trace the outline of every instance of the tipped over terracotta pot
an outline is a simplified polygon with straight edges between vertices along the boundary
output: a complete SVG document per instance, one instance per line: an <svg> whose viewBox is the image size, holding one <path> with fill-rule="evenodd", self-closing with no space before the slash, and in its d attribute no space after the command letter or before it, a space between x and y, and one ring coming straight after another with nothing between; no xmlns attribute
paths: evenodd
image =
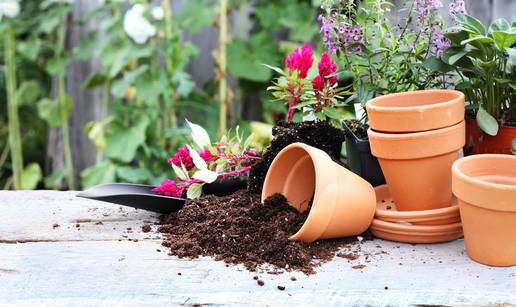
<svg viewBox="0 0 516 307"><path fill-rule="evenodd" d="M453 126L424 132L406 133L384 133L368 130L372 153L378 158L392 197L399 211L429 210L451 206L452 193L451 188L451 166L458 157L460 148L465 144L465 123L463 121Z"/></svg>
<svg viewBox="0 0 516 307"><path fill-rule="evenodd" d="M277 193L284 195L290 204L300 212L307 210L312 199L311 209L305 222L299 231L290 237L290 239L307 242L312 242L319 239L336 238L357 235L367 230L372 221L376 206L375 192L372 186L365 180L335 162L323 151L302 143L294 143L284 148L276 157L270 167L266 176L261 196L262 202L267 198Z"/></svg>
<svg viewBox="0 0 516 307"><path fill-rule="evenodd" d="M464 120L464 95L461 91L440 89L425 90L397 93L381 96L373 99L367 102L366 107L370 126L373 130L383 132L410 132L427 131L452 126Z"/></svg>
<svg viewBox="0 0 516 307"><path fill-rule="evenodd" d="M466 247L468 255L474 260L484 264L496 266L509 266L516 265L516 156L497 154L481 154L460 159L453 164L453 193L457 196L462 220Z"/></svg>

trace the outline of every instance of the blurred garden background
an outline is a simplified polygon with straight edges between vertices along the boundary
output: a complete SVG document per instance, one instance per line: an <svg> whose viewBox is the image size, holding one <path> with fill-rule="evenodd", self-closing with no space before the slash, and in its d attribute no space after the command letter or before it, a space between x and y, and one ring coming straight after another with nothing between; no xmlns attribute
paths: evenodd
<svg viewBox="0 0 516 307"><path fill-rule="evenodd" d="M213 137L237 125L248 134L252 130L259 137L257 145L265 146L273 123L284 117L285 105L273 103L267 88L275 75L274 71L262 65L282 66L284 57L305 43L309 43L318 59L324 50L318 17L321 12L321 0L186 0L142 1L114 0L0 0L0 189L79 189L106 182L130 182L157 185L167 178L173 177L173 171L166 162L172 152L182 145L190 131L184 118L205 127ZM497 18L515 19L516 0L471 0L465 2L468 13L487 24ZM15 102L20 118L14 122L8 120L8 97ZM22 165L21 179L16 182L13 177L13 168ZM408 1L395 1L393 10L399 10ZM22 153L11 159L12 151ZM19 125L20 135L12 132ZM354 116L352 107L348 116Z"/></svg>

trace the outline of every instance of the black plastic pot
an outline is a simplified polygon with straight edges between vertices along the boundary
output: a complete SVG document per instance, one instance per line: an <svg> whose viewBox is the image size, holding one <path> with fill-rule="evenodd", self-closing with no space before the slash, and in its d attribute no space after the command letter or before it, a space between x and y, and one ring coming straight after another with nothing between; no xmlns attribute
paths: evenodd
<svg viewBox="0 0 516 307"><path fill-rule="evenodd" d="M205 184L203 187L203 191L204 195L208 195L225 196L232 194L237 191L243 189L247 189L247 180L237 177L228 177L230 178L221 179L209 184Z"/></svg>
<svg viewBox="0 0 516 307"><path fill-rule="evenodd" d="M359 139L344 122L343 126L346 132L346 137L345 141L346 145L347 163L349 169L366 180L374 186L377 186L385 183L385 179L377 158L372 155L370 147L369 140Z"/></svg>

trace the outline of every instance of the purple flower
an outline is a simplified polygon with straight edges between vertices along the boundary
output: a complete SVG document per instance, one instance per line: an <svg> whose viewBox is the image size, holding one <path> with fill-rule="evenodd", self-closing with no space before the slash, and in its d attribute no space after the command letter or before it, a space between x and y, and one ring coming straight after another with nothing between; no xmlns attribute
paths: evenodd
<svg viewBox="0 0 516 307"><path fill-rule="evenodd" d="M440 59L442 56L443 52L450 48L451 47L451 43L441 32L437 31L435 33L435 38L433 46L435 53L436 58Z"/></svg>
<svg viewBox="0 0 516 307"><path fill-rule="evenodd" d="M453 17L458 13L466 13L465 4L464 0L452 0L451 4L450 2L449 5L449 13L451 17Z"/></svg>
<svg viewBox="0 0 516 307"><path fill-rule="evenodd" d="M426 17L433 11L443 7L442 1L438 0L414 0L413 5L413 9L416 13L418 17L419 23L423 23Z"/></svg>
<svg viewBox="0 0 516 307"><path fill-rule="evenodd" d="M361 47L356 44L361 44L362 46L365 42L362 35L363 35L362 28L358 25L354 25L356 26L346 26L342 27L342 38L344 50L347 52L353 52L357 53L361 52ZM351 45L355 45L352 49Z"/></svg>
<svg viewBox="0 0 516 307"><path fill-rule="evenodd" d="M324 45L326 46L330 54L335 54L338 48L338 38L335 32L335 28L336 20L331 17L326 17L322 15L319 15L318 19L321 24L320 33L322 33Z"/></svg>

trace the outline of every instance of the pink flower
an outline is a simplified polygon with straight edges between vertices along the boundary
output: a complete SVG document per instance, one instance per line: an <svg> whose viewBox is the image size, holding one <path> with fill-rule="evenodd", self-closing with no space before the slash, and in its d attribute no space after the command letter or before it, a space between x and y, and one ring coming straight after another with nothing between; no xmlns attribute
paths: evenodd
<svg viewBox="0 0 516 307"><path fill-rule="evenodd" d="M177 185L176 182L172 181L173 180L166 179L166 180L162 182L160 186L153 189L152 191L156 192L162 195L174 197L181 197L184 191L184 187L180 185Z"/></svg>
<svg viewBox="0 0 516 307"><path fill-rule="evenodd" d="M168 162L171 166L173 164L179 167L181 167L181 163L182 163L188 171L194 167L193 159L191 158L189 150L187 146L182 146L184 147L179 148L176 154L169 159Z"/></svg>
<svg viewBox="0 0 516 307"><path fill-rule="evenodd" d="M290 72L298 70L300 78L306 78L308 71L311 67L313 63L313 53L311 47L306 43L301 49L297 48L286 58L284 63L285 67L289 68Z"/></svg>
<svg viewBox="0 0 516 307"><path fill-rule="evenodd" d="M322 76L321 75L317 75L312 81L312 86L315 91L322 91L324 87L324 80Z"/></svg>
<svg viewBox="0 0 516 307"><path fill-rule="evenodd" d="M328 76L336 72L337 70L337 65L329 56L327 52L324 52L318 65L319 73L320 76L328 80L329 80L329 84L332 85L338 81L338 76L333 76L326 78Z"/></svg>
<svg viewBox="0 0 516 307"><path fill-rule="evenodd" d="M214 161L218 159L218 157L213 155L209 149L205 149L201 152L199 152L199 154L204 161L209 162Z"/></svg>

